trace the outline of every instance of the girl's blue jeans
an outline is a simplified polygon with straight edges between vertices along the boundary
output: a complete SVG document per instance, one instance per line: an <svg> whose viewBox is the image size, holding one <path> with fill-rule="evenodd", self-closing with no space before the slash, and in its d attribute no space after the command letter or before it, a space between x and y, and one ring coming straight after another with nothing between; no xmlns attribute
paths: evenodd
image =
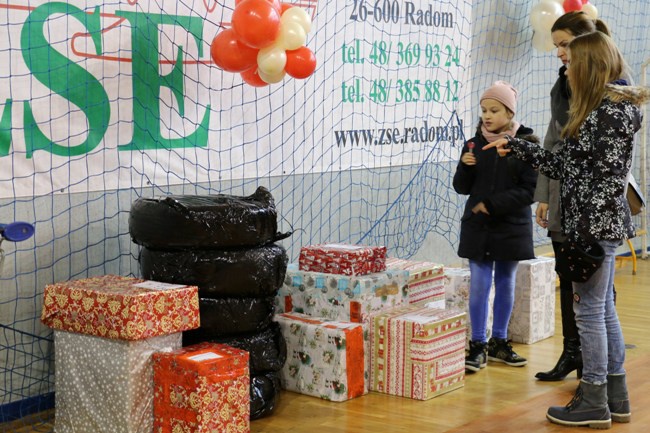
<svg viewBox="0 0 650 433"><path fill-rule="evenodd" d="M624 374L625 347L624 340L614 301L614 294L615 250L623 242L619 241L599 241L605 252L605 259L599 270L585 283L573 283L574 303L573 304L581 342L583 363L583 380L593 384L601 384L606 383L608 374Z"/></svg>
<svg viewBox="0 0 650 433"><path fill-rule="evenodd" d="M489 311L489 297L494 273L495 296L493 310L494 315L493 319L492 336L498 338L507 339L508 326L514 303L515 280L518 261L512 261L470 260L470 290L469 309L472 332L471 341L486 342L487 338L486 330Z"/></svg>

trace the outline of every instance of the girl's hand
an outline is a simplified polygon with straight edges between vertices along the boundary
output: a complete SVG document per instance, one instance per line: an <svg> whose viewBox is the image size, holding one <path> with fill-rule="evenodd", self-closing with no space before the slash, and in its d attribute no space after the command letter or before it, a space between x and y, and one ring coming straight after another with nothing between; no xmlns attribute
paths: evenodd
<svg viewBox="0 0 650 433"><path fill-rule="evenodd" d="M512 150L508 147L509 139L507 138L502 138L492 142L488 144L482 148L484 150L492 148L496 148L498 154L502 157L506 156Z"/></svg>
<svg viewBox="0 0 650 433"><path fill-rule="evenodd" d="M548 221L547 217L548 213L548 203L545 203L539 202L537 207L536 210L536 222L539 226L543 228L547 228L548 226Z"/></svg>
<svg viewBox="0 0 650 433"><path fill-rule="evenodd" d="M473 152L465 152L461 157L461 162L466 165L471 166L477 165L476 164L476 158Z"/></svg>
<svg viewBox="0 0 650 433"><path fill-rule="evenodd" d="M488 210L483 202L480 202L472 208L472 212L475 214L482 213L488 215L490 215Z"/></svg>

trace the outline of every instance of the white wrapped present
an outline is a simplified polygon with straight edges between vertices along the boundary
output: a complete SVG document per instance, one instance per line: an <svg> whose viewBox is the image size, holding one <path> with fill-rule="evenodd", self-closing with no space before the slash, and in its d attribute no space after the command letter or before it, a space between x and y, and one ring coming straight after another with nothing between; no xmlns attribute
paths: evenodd
<svg viewBox="0 0 650 433"><path fill-rule="evenodd" d="M471 321L469 309L470 287L470 272L469 268L459 268L445 267L444 271L445 281L445 287L446 307L459 309L467 314L467 346L468 348L472 333ZM490 339L492 332L494 296L495 296L494 285L492 285L490 289L488 313L486 332L486 338Z"/></svg>
<svg viewBox="0 0 650 433"><path fill-rule="evenodd" d="M387 269L399 269L409 271L408 292L408 303L416 305L427 305L438 308L444 308L445 304L445 290L444 267L442 264L420 261L407 260L395 258L388 258L386 262Z"/></svg>
<svg viewBox="0 0 650 433"><path fill-rule="evenodd" d="M363 326L357 323L329 321L297 313L284 313L275 315L275 319L280 325L287 347L287 360L280 372L282 387L288 390L337 402L344 401L366 394L369 390L365 375L365 355Z"/></svg>
<svg viewBox="0 0 650 433"><path fill-rule="evenodd" d="M556 283L555 262L554 258L546 257L539 257L534 259L519 262L517 270L514 306L508 329L509 338L518 343L531 344L554 335L555 329L555 317Z"/></svg>
<svg viewBox="0 0 650 433"><path fill-rule="evenodd" d="M137 340L116 340L54 329L55 351L55 385L56 389L55 430L59 433L77 433L82 432L105 433L151 433L153 429L153 412L154 394L152 353L181 348L182 336L180 332Z"/></svg>
<svg viewBox="0 0 650 433"><path fill-rule="evenodd" d="M369 317L371 313L382 311L404 304L407 298L409 272L402 270L389 270L372 274L351 276L298 270L297 264L290 264L287 269L285 280L276 297L276 313L296 312L332 320L369 324Z"/></svg>

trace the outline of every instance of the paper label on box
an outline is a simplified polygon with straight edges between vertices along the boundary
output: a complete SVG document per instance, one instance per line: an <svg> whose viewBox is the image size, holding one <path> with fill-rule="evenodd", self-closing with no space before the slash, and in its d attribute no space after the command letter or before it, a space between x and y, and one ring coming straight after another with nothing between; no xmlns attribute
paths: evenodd
<svg viewBox="0 0 650 433"><path fill-rule="evenodd" d="M171 284L162 282L152 281L149 280L138 284L134 284L134 287L138 287L147 289L156 290L168 290L179 289L188 286L180 284Z"/></svg>
<svg viewBox="0 0 650 433"><path fill-rule="evenodd" d="M365 248L360 246L355 245L335 244L326 244L322 246L325 248L329 248L345 250L352 251L353 251Z"/></svg>
<svg viewBox="0 0 650 433"><path fill-rule="evenodd" d="M406 314L408 315L401 316L400 319L411 322L422 324L432 322L439 321L440 319L436 317L427 316L423 315L411 314Z"/></svg>
<svg viewBox="0 0 650 433"><path fill-rule="evenodd" d="M353 328L359 326L359 323L346 322L330 321L325 321L324 320L323 325L328 325L333 326L340 329L346 329Z"/></svg>
<svg viewBox="0 0 650 433"><path fill-rule="evenodd" d="M435 309L445 309L446 307L446 303L444 299L441 300L435 301L434 301L424 304L425 307Z"/></svg>
<svg viewBox="0 0 650 433"><path fill-rule="evenodd" d="M204 353L188 357L188 359L193 361L200 362L207 360L213 359L217 359L222 358L222 355L217 354L213 352L206 352L208 353Z"/></svg>

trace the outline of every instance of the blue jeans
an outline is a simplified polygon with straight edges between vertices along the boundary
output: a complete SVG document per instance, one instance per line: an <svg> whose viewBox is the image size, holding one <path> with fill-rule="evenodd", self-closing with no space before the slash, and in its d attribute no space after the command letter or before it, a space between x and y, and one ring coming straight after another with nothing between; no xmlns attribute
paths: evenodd
<svg viewBox="0 0 650 433"><path fill-rule="evenodd" d="M494 269L495 296L493 311L494 312L492 333L493 337L507 339L508 326L514 303L515 280L518 261L492 261L488 260L482 261L470 260L470 281L469 312L472 331L471 341L486 342L487 338L486 332L489 309L489 297L492 284L492 277Z"/></svg>
<svg viewBox="0 0 650 433"><path fill-rule="evenodd" d="M573 283L574 301L574 309L581 342L583 363L583 380L593 384L599 384L606 383L608 374L624 374L625 346L622 331L615 307L613 287L615 268L615 250L622 241L599 241L605 252L605 259L600 269L585 283Z"/></svg>

